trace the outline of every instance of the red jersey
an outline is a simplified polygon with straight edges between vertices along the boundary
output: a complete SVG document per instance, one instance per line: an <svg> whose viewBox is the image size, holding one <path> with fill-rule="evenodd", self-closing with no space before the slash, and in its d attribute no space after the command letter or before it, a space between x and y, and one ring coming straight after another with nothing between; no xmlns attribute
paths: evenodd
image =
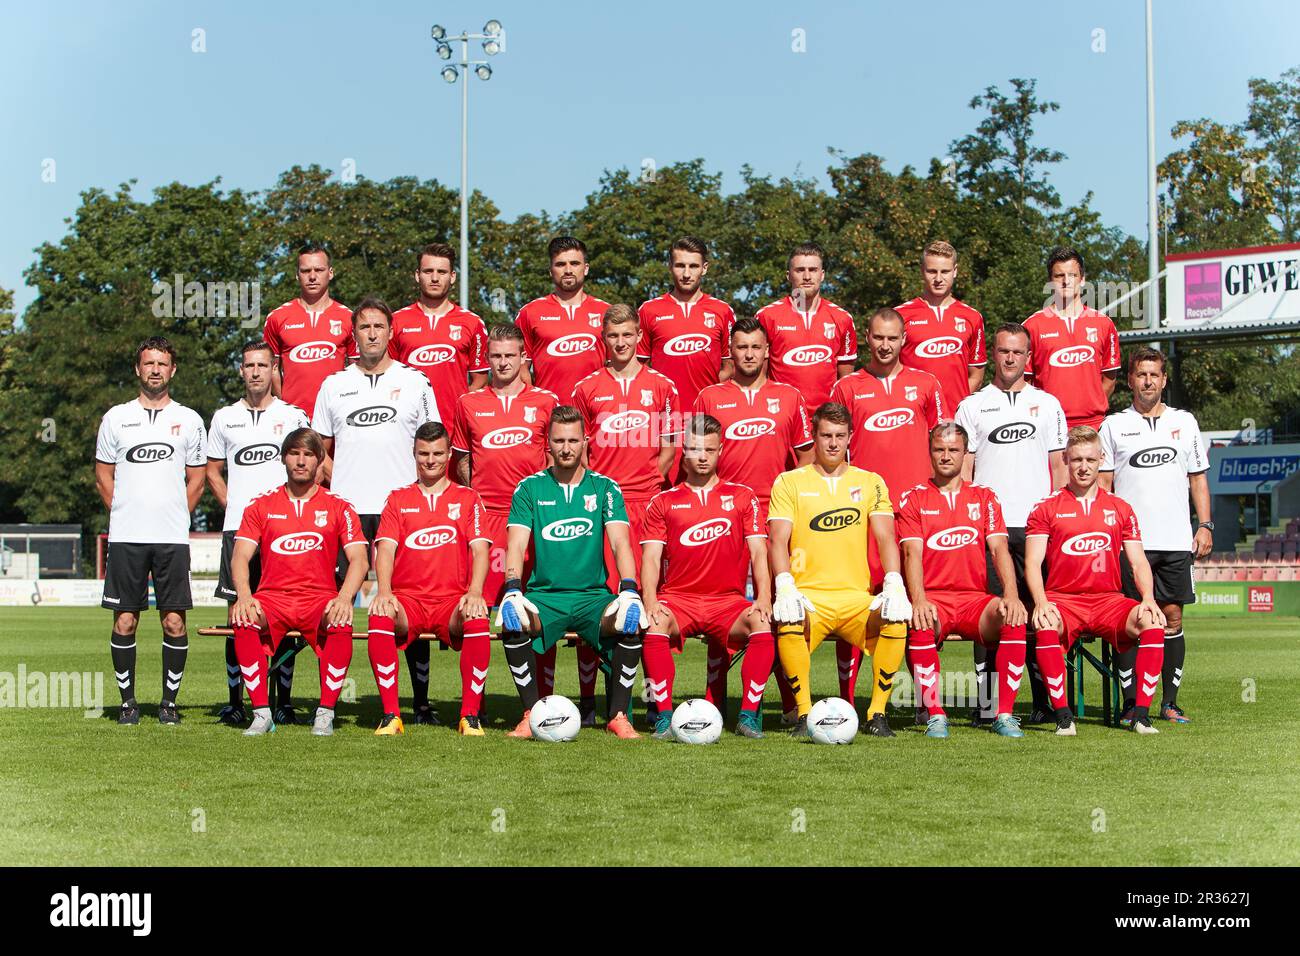
<svg viewBox="0 0 1300 956"><path fill-rule="evenodd" d="M1120 564L1123 541L1142 541L1136 517L1128 502L1098 487L1094 498L1078 499L1066 487L1039 502L1027 518L1026 537L1047 537L1046 561L1049 571L1045 583L1047 590L1081 594L1118 593L1122 590Z"/></svg>
<svg viewBox="0 0 1300 956"><path fill-rule="evenodd" d="M257 592L269 591L297 593L306 591L333 594L338 590L335 573L339 550L355 543L366 544L357 513L344 499L318 485L312 497L299 499L291 498L285 484L276 489L254 497L245 510L236 538L257 544L260 553L261 575Z"/></svg>
<svg viewBox="0 0 1300 956"><path fill-rule="evenodd" d="M572 403L583 416L588 442L588 453L591 469L618 482L625 499L646 499L661 490L664 482L658 467L658 458L663 439L681 431L678 392L667 376L642 365L633 378L616 378L610 369L602 368L584 378L573 391Z"/></svg>
<svg viewBox="0 0 1300 956"><path fill-rule="evenodd" d="M939 490L931 479L902 493L896 512L896 532L900 544L907 540L921 540L923 547L922 566L924 589L942 591L987 591L988 579L985 551L988 538L1008 535L1000 503L993 490L965 481L954 494Z"/></svg>
<svg viewBox="0 0 1300 956"><path fill-rule="evenodd" d="M1108 400L1101 386L1102 372L1120 369L1121 361L1117 331L1111 319L1099 311L1086 307L1076 319L1066 319L1049 307L1026 319L1024 324L1030 335L1030 354L1025 373L1038 386L1056 397L1062 406L1069 426L1101 419L1107 414Z"/></svg>
<svg viewBox="0 0 1300 956"><path fill-rule="evenodd" d="M759 504L754 492L742 484L720 481L711 488L699 490L682 483L651 498L641 541L657 541L663 544L667 570L658 590L659 595L683 594L716 596L736 594L744 597L750 560L747 542L749 538L767 538L761 524Z"/></svg>
<svg viewBox="0 0 1300 956"><path fill-rule="evenodd" d="M483 507L478 492L450 482L440 494L427 494L416 482L392 491L387 498L380 520L376 540L389 540L397 545L391 583L393 593L413 597L422 603L461 598L469 584L472 563L469 544L476 540L492 541L483 531Z"/></svg>
<svg viewBox="0 0 1300 956"><path fill-rule="evenodd" d="M670 293L642 303L638 311L641 333L636 355L669 378L677 388L683 409L692 407L701 389L718 382L723 360L728 354L728 342L735 317L730 305L705 294L692 305L683 304Z"/></svg>
<svg viewBox="0 0 1300 956"><path fill-rule="evenodd" d="M451 448L471 456L471 486L481 497L485 507L496 514L508 514L515 489L522 479L547 467L547 429L552 411L560 402L553 393L533 386L526 386L518 395L502 395L490 387L464 394L457 402L451 429Z"/></svg>
<svg viewBox="0 0 1300 956"><path fill-rule="evenodd" d="M515 321L525 339L525 357L532 362L533 384L553 392L566 403L580 379L605 366L606 356L602 335L602 320L609 304L588 294L578 306L569 306L552 294L529 302L519 313Z"/></svg>
<svg viewBox="0 0 1300 956"><path fill-rule="evenodd" d="M878 473L893 494L928 480L931 470L928 446L928 432L945 417L944 397L937 379L929 373L900 365L892 378L882 380L867 370L861 370L843 378L836 385L830 399L849 408L853 421L848 458L853 465Z"/></svg>
<svg viewBox="0 0 1300 956"><path fill-rule="evenodd" d="M352 334L351 311L340 303L334 301L321 312L309 313L298 298L268 313L262 335L279 360L282 382L281 400L309 413L315 408L317 394L325 378L345 367L348 358L355 358L359 354Z"/></svg>
<svg viewBox="0 0 1300 956"><path fill-rule="evenodd" d="M790 298L786 298L762 308L756 316L767 333L770 349L769 374L774 382L792 385L800 391L810 412L828 399L837 378L837 363L856 363L858 342L852 315L819 296L815 312L807 313L797 310Z"/></svg>
<svg viewBox="0 0 1300 956"><path fill-rule="evenodd" d="M904 317L905 337L900 359L904 365L929 372L939 380L945 399L952 411L969 393L969 369L983 367L987 360L984 333L984 320L979 312L960 300L955 300L946 307L936 308L929 305L925 299L919 297L895 308Z"/></svg>
<svg viewBox="0 0 1300 956"><path fill-rule="evenodd" d="M416 302L394 313L389 353L395 359L423 373L428 380L435 397L441 422L449 422L453 419L457 399L467 391L469 372L487 372L487 332L483 321L476 315L455 305L442 316L432 317Z"/></svg>
<svg viewBox="0 0 1300 956"><path fill-rule="evenodd" d="M796 466L795 450L809 447L813 440L808 412L800 393L792 387L768 381L756 389L742 387L733 381L711 385L701 391L692 411L715 417L723 425L723 439L717 474L722 480L738 482L752 489L764 506L768 503L773 484L780 473Z"/></svg>

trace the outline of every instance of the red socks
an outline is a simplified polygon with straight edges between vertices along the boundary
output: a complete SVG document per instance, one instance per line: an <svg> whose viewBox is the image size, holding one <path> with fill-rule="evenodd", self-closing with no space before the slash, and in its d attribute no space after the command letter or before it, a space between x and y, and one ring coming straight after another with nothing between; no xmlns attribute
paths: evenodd
<svg viewBox="0 0 1300 956"><path fill-rule="evenodd" d="M939 654L933 630L917 630L909 629L907 649L910 664L920 706L926 708L930 716L945 715L940 692L940 667Z"/></svg>
<svg viewBox="0 0 1300 956"><path fill-rule="evenodd" d="M323 648L318 648L321 684L320 706L332 710L336 704L344 684L353 653L353 629L350 622L338 627L331 626L327 628Z"/></svg>
<svg viewBox="0 0 1300 956"><path fill-rule="evenodd" d="M536 678L537 682L537 691L539 699L554 694L556 658L557 645L553 645L549 650L536 656L537 666ZM583 645L579 645L579 654L581 655Z"/></svg>
<svg viewBox="0 0 1300 956"><path fill-rule="evenodd" d="M1068 702L1065 686L1065 665L1064 652L1060 642L1060 636L1058 630L1038 630L1036 636L1036 660L1047 690L1052 707L1057 710L1068 708Z"/></svg>
<svg viewBox="0 0 1300 956"><path fill-rule="evenodd" d="M672 710L672 692L675 675L675 666L667 635L650 632L645 635L642 649L643 657L644 675L650 690L651 701L658 709L660 713L666 713Z"/></svg>
<svg viewBox="0 0 1300 956"><path fill-rule="evenodd" d="M1018 690L1021 683L1025 667L1027 650L1026 641L1026 625L1021 625L1013 627L1004 625L1000 629L1000 637L996 661L999 680L998 689L998 715L1012 713Z"/></svg>
<svg viewBox="0 0 1300 956"><path fill-rule="evenodd" d="M854 701L856 685L860 666L863 656L862 650L844 640L836 640L836 649L840 694L842 698L850 703Z"/></svg>
<svg viewBox="0 0 1300 956"><path fill-rule="evenodd" d="M577 647L578 668L580 691L580 698L594 698L596 693L596 680L599 669L599 658L595 650L585 641L580 641ZM554 682L552 677L551 683L553 687Z"/></svg>
<svg viewBox="0 0 1300 956"><path fill-rule="evenodd" d="M382 709L385 714L400 714L398 682L398 656L395 643L395 628L393 618L386 616L370 615L368 625L368 654L380 695Z"/></svg>
<svg viewBox="0 0 1300 956"><path fill-rule="evenodd" d="M1137 682L1136 704L1138 708L1148 708L1160 683L1163 665L1165 636L1163 628L1157 627L1144 630L1139 635L1137 659L1136 658Z"/></svg>
<svg viewBox="0 0 1300 956"><path fill-rule="evenodd" d="M268 708L268 696L267 679L268 669L266 655L260 637L260 631L256 626L235 625L233 638L235 653L246 688L253 708Z"/></svg>
<svg viewBox="0 0 1300 956"><path fill-rule="evenodd" d="M465 621L460 656L460 668L462 687L461 717L481 714L486 678L490 656L490 633L487 618L478 618Z"/></svg>
<svg viewBox="0 0 1300 956"><path fill-rule="evenodd" d="M751 632L748 638L745 655L741 663L742 696L741 707L742 712L755 712L759 711L768 677L771 672L776 652L774 636L770 631Z"/></svg>

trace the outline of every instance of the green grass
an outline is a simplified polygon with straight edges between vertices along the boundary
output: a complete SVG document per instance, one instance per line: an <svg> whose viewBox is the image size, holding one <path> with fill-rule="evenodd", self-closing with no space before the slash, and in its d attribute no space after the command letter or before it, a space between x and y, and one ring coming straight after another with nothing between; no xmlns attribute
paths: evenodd
<svg viewBox="0 0 1300 956"><path fill-rule="evenodd" d="M97 609L0 609L0 672L103 671L108 712L88 720L79 709L23 708L0 712L0 864L108 865L211 864L559 864L672 864L1056 864L1157 865L1295 864L1300 861L1300 760L1295 705L1300 696L1300 627L1295 619L1197 621L1191 628L1188 674L1180 698L1196 722L1146 738L1105 728L1090 714L1073 741L1034 728L1020 741L1000 739L955 720L949 741L927 741L899 714L894 741L860 737L848 748L796 744L777 731L775 689L769 685L766 741L745 741L727 733L717 747L696 748L653 741L621 742L595 730L562 747L504 738L520 711L498 647L488 681L490 729L486 738L466 741L447 728L410 727L404 738L375 739L378 700L362 643L352 661L360 699L340 706L335 737L314 739L306 726L286 727L270 738L248 739L214 721L225 694L221 640L194 637L181 698L182 727L162 727L154 720L161 668L157 616L148 615L141 630L138 686L145 716L138 728L118 728L108 649L109 614ZM455 718L459 684L455 654L434 652L434 694L446 723ZM678 661L678 698L703 693L704 649L695 642ZM814 695L834 694L834 654L828 647L814 655ZM318 688L314 661L303 655L297 679L298 702ZM970 670L969 646L956 644L943 653L944 669ZM561 650L560 691L577 690L573 652ZM191 625L218 623L222 611L194 611ZM1244 679L1254 680L1256 702L1242 702ZM806 819L805 832L794 832L799 810Z"/></svg>

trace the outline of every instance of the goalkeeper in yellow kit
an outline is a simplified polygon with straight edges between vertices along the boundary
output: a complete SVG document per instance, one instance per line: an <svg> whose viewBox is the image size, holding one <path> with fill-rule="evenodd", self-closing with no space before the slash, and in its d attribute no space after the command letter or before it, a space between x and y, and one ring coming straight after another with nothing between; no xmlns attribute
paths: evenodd
<svg viewBox="0 0 1300 956"><path fill-rule="evenodd" d="M871 654L874 681L865 732L880 737L894 737L885 717L885 706L906 647L906 629L912 613L901 575L892 506L886 486L880 476L848 464L845 460L852 426L849 411L841 404L825 403L813 415L814 461L779 476L772 489L768 521L770 558L776 586L772 617L776 625L779 659L798 701L798 719L791 735L808 737L807 716L811 706L809 679L811 652L828 637L837 636ZM873 598L868 559L868 530L874 538L885 574L881 594Z"/></svg>

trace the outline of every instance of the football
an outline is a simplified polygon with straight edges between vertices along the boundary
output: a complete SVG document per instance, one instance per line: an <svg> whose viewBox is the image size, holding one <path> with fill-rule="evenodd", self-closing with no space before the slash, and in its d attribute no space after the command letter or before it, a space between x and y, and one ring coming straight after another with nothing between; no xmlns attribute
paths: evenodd
<svg viewBox="0 0 1300 956"><path fill-rule="evenodd" d="M579 733L581 721L579 711L574 703L566 697L558 695L550 695L539 700L531 709L529 723L534 737L547 742L567 742L573 740Z"/></svg>
<svg viewBox="0 0 1300 956"><path fill-rule="evenodd" d="M859 723L858 715L852 706L842 698L832 697L822 699L812 706L808 719L808 726L811 738L816 744L850 744L856 735Z"/></svg>
<svg viewBox="0 0 1300 956"><path fill-rule="evenodd" d="M677 741L690 744L712 744L719 740L723 727L722 717L718 709L711 703L703 699L692 699L682 702L672 713L671 726L674 737Z"/></svg>

